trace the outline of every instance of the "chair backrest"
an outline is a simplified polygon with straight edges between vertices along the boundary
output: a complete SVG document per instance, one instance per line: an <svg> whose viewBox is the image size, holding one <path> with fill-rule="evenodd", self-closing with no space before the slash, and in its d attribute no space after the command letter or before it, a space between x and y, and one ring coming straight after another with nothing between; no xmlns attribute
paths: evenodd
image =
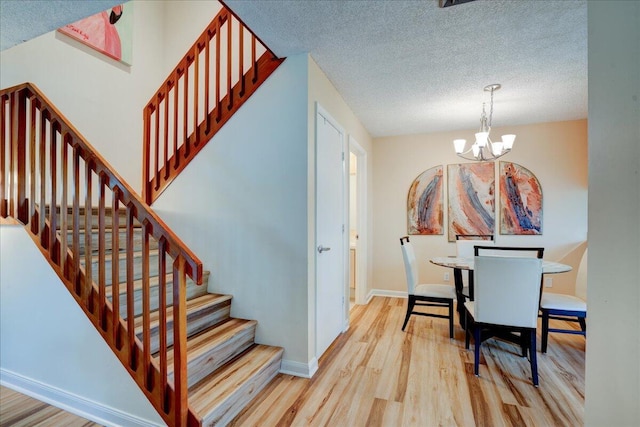
<svg viewBox="0 0 640 427"><path fill-rule="evenodd" d="M416 287L418 283L418 272L416 262L416 258L414 250L412 245L409 240L409 236L405 236L400 239L404 262L407 283L408 293L410 295L414 294Z"/></svg>
<svg viewBox="0 0 640 427"><path fill-rule="evenodd" d="M537 258L512 257L476 256L474 262L475 301L474 312L474 318L477 322L520 327L535 328L537 323L542 272L542 260Z"/></svg>
<svg viewBox="0 0 640 427"><path fill-rule="evenodd" d="M475 245L474 256L491 256L521 257L536 258L543 259L544 248L538 247L513 247L489 245L483 245Z"/></svg>
<svg viewBox="0 0 640 427"><path fill-rule="evenodd" d="M495 242L492 240L478 240L474 239L464 240L459 239L461 240L456 240L456 253L457 257L472 258L474 255L474 246L478 245L487 246L494 246Z"/></svg>
<svg viewBox="0 0 640 427"><path fill-rule="evenodd" d="M486 240L493 241L494 239L494 235L492 234L474 234L470 235L460 234L456 234L456 240Z"/></svg>
<svg viewBox="0 0 640 427"><path fill-rule="evenodd" d="M576 280L576 284L575 295L585 301L587 300L587 269L588 251L588 247L583 254L578 268Z"/></svg>

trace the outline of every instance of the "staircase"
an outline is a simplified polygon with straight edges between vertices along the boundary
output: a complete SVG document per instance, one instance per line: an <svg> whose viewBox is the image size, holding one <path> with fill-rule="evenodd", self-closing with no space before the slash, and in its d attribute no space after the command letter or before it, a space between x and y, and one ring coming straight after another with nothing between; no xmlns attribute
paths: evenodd
<svg viewBox="0 0 640 427"><path fill-rule="evenodd" d="M190 416L203 426L227 424L279 371L283 349L256 344L254 340L257 321L230 318L231 296L208 293L206 288L209 272L205 271L202 285L197 285L189 278L186 284L187 385ZM126 209L119 209L119 221L105 221L104 245L105 271L112 271L112 262L119 263L119 286L111 286L113 278L105 278L105 293L107 300L112 303L116 291L121 317L126 320L130 308L133 312L136 339L144 340L143 281L143 232L140 224L135 224L133 230L133 286L127 287L125 242L127 232L125 224L115 228L112 223L126 224ZM155 242L149 244L149 290L150 350L155 364L160 365L160 314L158 308L161 289L158 267L159 245ZM89 224L91 229L79 229L81 266L86 271L91 271L94 283L99 283L100 262L99 243L100 236L98 210L93 210L87 219L85 209L79 209L79 224ZM166 345L170 351L173 344L173 311L170 307L166 313ZM171 279L168 274L164 281L167 304L172 304ZM167 355L167 367L169 382L173 380L173 353L169 351ZM105 212L105 218L113 219L113 211L107 208ZM73 235L68 237L68 246L73 245ZM90 270L86 268L87 259L91 264ZM47 207L46 216L51 216ZM132 300L132 307L127 306ZM74 219L68 218L70 224ZM58 207L57 216L61 213Z"/></svg>
<svg viewBox="0 0 640 427"><path fill-rule="evenodd" d="M256 321L230 318L231 296L208 294L206 286L209 273L203 271L201 262L123 180L35 86L27 83L0 91L0 222L17 221L23 224L31 237L81 308L166 423L171 426L225 425L232 420L279 371L283 349L255 344Z"/></svg>
<svg viewBox="0 0 640 427"><path fill-rule="evenodd" d="M274 56L230 10L223 8L144 108L143 200L114 170L39 89L29 82L0 91L0 223L10 221L22 223L37 246L86 315L165 422L173 427L228 424L279 371L283 349L255 344L256 321L230 318L231 296L207 293L208 272L203 272L202 263L149 206L283 60Z"/></svg>

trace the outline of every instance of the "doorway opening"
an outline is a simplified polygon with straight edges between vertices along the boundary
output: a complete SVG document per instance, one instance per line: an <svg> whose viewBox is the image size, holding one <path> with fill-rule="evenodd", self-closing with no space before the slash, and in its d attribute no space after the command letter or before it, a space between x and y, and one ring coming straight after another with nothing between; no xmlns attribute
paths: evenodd
<svg viewBox="0 0 640 427"><path fill-rule="evenodd" d="M367 153L353 137L349 136L349 233L349 307L351 308L356 304L366 304L367 294L367 202L366 196L367 190Z"/></svg>

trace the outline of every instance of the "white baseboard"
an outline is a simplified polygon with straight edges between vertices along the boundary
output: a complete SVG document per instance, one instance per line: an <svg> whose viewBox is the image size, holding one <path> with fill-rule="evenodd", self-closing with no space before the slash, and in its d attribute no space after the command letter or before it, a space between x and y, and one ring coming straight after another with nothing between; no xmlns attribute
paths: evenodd
<svg viewBox="0 0 640 427"><path fill-rule="evenodd" d="M407 298L409 294L405 291L398 291L378 289L373 289L368 293L366 303L368 304L374 296L379 296L397 298Z"/></svg>
<svg viewBox="0 0 640 427"><path fill-rule="evenodd" d="M0 384L26 395L102 425L106 426L159 427L163 425L134 416L65 391L34 380L8 370L0 368Z"/></svg>
<svg viewBox="0 0 640 427"><path fill-rule="evenodd" d="M281 363L280 373L306 378L310 378L314 375L318 368L318 361L315 357L307 364L304 363L283 359Z"/></svg>

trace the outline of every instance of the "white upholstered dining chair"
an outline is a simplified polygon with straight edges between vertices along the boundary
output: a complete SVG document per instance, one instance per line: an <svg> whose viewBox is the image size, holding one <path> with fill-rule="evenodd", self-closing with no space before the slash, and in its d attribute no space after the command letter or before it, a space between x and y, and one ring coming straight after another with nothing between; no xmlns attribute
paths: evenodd
<svg viewBox="0 0 640 427"><path fill-rule="evenodd" d="M491 256L476 256L474 262L475 301L465 301L466 317L465 347L469 349L469 339L472 332L474 337L474 374L479 377L479 363L483 329L498 328L512 332L520 333L520 341L528 341L527 347L529 354L533 385L538 386L536 347L536 332L542 271L542 260L537 258Z"/></svg>
<svg viewBox="0 0 640 427"><path fill-rule="evenodd" d="M579 334L586 337L587 295L587 264L588 250L586 249L582 257L578 268L575 289L575 295L569 295L546 292L542 293L540 304L540 309L542 316L541 349L541 353L546 353L547 349L548 337L549 332L575 334ZM549 319L580 323L580 330L573 329L549 328Z"/></svg>
<svg viewBox="0 0 640 427"><path fill-rule="evenodd" d="M409 236L403 236L400 240L404 263L407 283L408 295L408 302L406 316L402 328L403 332L412 314L440 318L445 318L449 320L449 336L453 339L453 324L454 320L453 309L453 302L456 297L454 286L443 284L419 284L418 271L415 253L412 245L409 240ZM436 312L431 312L415 311L415 307L444 307L448 308L448 315L443 315Z"/></svg>

